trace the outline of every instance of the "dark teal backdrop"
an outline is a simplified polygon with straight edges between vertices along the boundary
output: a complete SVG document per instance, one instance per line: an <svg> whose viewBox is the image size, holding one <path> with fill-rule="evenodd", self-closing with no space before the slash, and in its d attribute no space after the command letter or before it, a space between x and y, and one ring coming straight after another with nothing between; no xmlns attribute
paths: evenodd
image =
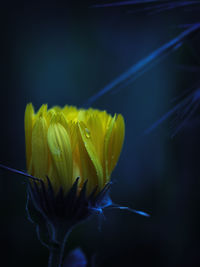
<svg viewBox="0 0 200 267"><path fill-rule="evenodd" d="M199 79L199 37L195 36L184 43L179 49L171 53L127 86L123 82L120 90L112 90L93 103L92 107L106 110L110 113L122 113L126 123L126 134L124 147L118 164L112 176L113 184L111 194L114 202L150 213L152 218L147 218L124 211L116 210L105 212L100 232L98 228L99 222L98 216L79 226L72 232L66 250L81 247L89 260L95 255L97 266L152 266L156 267L199 266L200 262L199 230L200 190L200 139L199 114L198 110L175 137L171 138L174 128L170 128L173 117L169 118L147 135L143 134L151 125L176 104L173 99L192 87ZM183 29L179 25L198 22L198 12L184 9L173 10L150 15L146 12L132 12L134 7L102 8L88 8L95 2L89 1L80 1L52 2L44 5L30 1L23 3L4 3L1 10L2 39L1 48L2 68L0 107L1 120L0 143L0 163L25 171L24 118L24 111L27 103L31 101L37 110L44 103L48 103L49 107L68 104L83 107L90 97L151 52L178 35ZM47 266L48 251L37 240L34 227L27 219L25 210L26 198L26 185L24 177L0 171L0 241L1 247L0 266ZM197 70L189 71L182 66L196 66ZM181 121L182 109L176 125Z"/></svg>

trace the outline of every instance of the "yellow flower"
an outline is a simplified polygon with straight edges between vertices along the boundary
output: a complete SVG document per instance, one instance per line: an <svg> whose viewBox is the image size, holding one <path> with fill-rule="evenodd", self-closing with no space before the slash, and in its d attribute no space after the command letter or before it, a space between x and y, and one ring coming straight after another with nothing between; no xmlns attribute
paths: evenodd
<svg viewBox="0 0 200 267"><path fill-rule="evenodd" d="M63 109L57 106L47 110L47 105L42 105L38 112L35 114L32 104L28 104L25 113L25 128L26 156L28 173L36 177L46 181L46 176L48 176L55 191L62 187L65 193L69 191L78 176L80 177L78 187L80 191L84 182L88 179L87 188L87 194L91 193L94 188L98 185L98 191L102 190L105 185L110 181L111 174L118 160L122 148L124 137L125 127L122 115L114 115L113 117L106 112L93 109L86 110L66 105Z"/></svg>

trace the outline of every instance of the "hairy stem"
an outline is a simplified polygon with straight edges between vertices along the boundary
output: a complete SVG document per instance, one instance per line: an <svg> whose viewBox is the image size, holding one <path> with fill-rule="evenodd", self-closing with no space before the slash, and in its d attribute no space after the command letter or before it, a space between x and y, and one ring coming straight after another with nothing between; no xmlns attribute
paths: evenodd
<svg viewBox="0 0 200 267"><path fill-rule="evenodd" d="M52 246L49 250L49 256L48 267L62 267L63 261L64 253L66 242L71 231L70 229L68 232L63 235L57 236L56 240L60 243L59 244L58 246Z"/></svg>

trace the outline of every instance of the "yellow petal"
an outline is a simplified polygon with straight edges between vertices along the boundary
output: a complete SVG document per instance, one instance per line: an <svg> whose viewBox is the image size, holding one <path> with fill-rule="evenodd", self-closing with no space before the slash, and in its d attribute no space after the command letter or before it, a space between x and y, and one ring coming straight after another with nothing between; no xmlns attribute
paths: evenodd
<svg viewBox="0 0 200 267"><path fill-rule="evenodd" d="M58 123L62 125L64 127L68 134L70 138L71 148L73 153L76 143L77 145L77 127L76 123L71 121L67 121L65 116L64 115L64 114L61 110L53 115L50 123Z"/></svg>
<svg viewBox="0 0 200 267"><path fill-rule="evenodd" d="M77 123L70 121L68 123L68 129L70 137L71 143L72 151L73 153L77 144L78 138L78 131L79 131Z"/></svg>
<svg viewBox="0 0 200 267"><path fill-rule="evenodd" d="M45 118L41 117L37 118L37 119L33 128L32 137L32 163L33 167L34 175L35 176L39 178L44 178L44 180L47 174L48 170L48 154L47 135L47 124Z"/></svg>
<svg viewBox="0 0 200 267"><path fill-rule="evenodd" d="M103 112L99 112L100 119L102 124L102 127L104 131L104 135L110 122L112 118L112 116L105 111L101 111Z"/></svg>
<svg viewBox="0 0 200 267"><path fill-rule="evenodd" d="M107 131L105 136L104 147L104 165L105 171L104 169L105 177L105 183L110 178L111 170L109 169L112 167L108 165L111 164L111 159L112 155L110 155L110 151L109 148L112 147L111 141L112 143L113 139L111 137L115 123L116 119L116 115L114 115L114 116L110 121L109 126L108 124Z"/></svg>
<svg viewBox="0 0 200 267"><path fill-rule="evenodd" d="M62 125L68 133L69 129L67 121L63 113L61 112L63 111L58 111L60 112L55 112L55 114L53 115L50 123L53 124L58 123Z"/></svg>
<svg viewBox="0 0 200 267"><path fill-rule="evenodd" d="M47 113L48 104L47 106L47 104L43 104L40 108L37 113L37 117L44 116L42 117L46 117Z"/></svg>
<svg viewBox="0 0 200 267"><path fill-rule="evenodd" d="M72 154L71 145L69 136L67 132L63 126L59 123L53 123L49 126L47 138L48 138L48 144L50 151L52 160L56 169L58 175L63 188L65 192L71 188L72 184L73 167Z"/></svg>
<svg viewBox="0 0 200 267"><path fill-rule="evenodd" d="M31 103L27 104L25 112L24 124L25 130L25 137L26 149L26 153L27 169L29 169L30 162L31 158L31 150L32 152L31 145L32 131L33 127L34 113L34 109Z"/></svg>
<svg viewBox="0 0 200 267"><path fill-rule="evenodd" d="M60 106L55 106L51 109L54 110L55 112L59 112L63 110L62 109Z"/></svg>
<svg viewBox="0 0 200 267"><path fill-rule="evenodd" d="M122 147L124 139L125 131L125 127L124 120L121 114L119 114L116 120L114 116L110 123L105 139L105 157L106 163L107 175L106 179L109 179L112 171L117 163Z"/></svg>
<svg viewBox="0 0 200 267"><path fill-rule="evenodd" d="M89 118L87 122L87 128L85 129L86 133L86 137L90 137L90 140L93 145L95 149L95 151L102 165L103 163L103 147L104 135L104 131L101 118L99 115L94 113Z"/></svg>
<svg viewBox="0 0 200 267"><path fill-rule="evenodd" d="M76 107L72 106L70 106L66 105L63 109L64 110L62 110L64 114L67 121L77 121L78 112L79 112Z"/></svg>
<svg viewBox="0 0 200 267"><path fill-rule="evenodd" d="M86 126L83 122L79 122L81 123L78 123L79 128L82 141L91 161L94 166L98 180L98 185L100 189L102 189L104 185L103 176L103 170L100 161L96 152L93 144L89 135L88 134L88 130ZM89 177L84 177L84 179L88 179L89 181ZM88 174L90 171L91 170L87 170ZM91 180L93 179L90 173ZM81 158L81 162L83 159L84 158Z"/></svg>
<svg viewBox="0 0 200 267"><path fill-rule="evenodd" d="M52 109L51 109L47 111L46 119L48 127L49 127L49 126L51 122L53 117L55 116L56 112Z"/></svg>
<svg viewBox="0 0 200 267"><path fill-rule="evenodd" d="M101 187L100 189L99 185L97 172L93 163L87 151L81 136L80 132L79 130L78 139L78 146L76 150L76 155L75 160L76 164L74 172L74 179L76 178L78 173L79 173L80 180L79 184L79 188L82 188L84 182L87 180L87 194L90 194L97 185L100 192Z"/></svg>

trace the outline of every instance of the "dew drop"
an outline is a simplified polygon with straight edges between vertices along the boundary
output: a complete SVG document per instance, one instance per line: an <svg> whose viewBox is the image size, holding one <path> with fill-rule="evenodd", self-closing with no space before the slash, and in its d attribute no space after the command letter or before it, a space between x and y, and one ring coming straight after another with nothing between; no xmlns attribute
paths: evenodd
<svg viewBox="0 0 200 267"><path fill-rule="evenodd" d="M87 138L90 138L90 132L87 127L86 129L85 127L85 133Z"/></svg>
<svg viewBox="0 0 200 267"><path fill-rule="evenodd" d="M52 151L54 155L60 156L61 154L61 150L60 149L55 147L53 151Z"/></svg>

